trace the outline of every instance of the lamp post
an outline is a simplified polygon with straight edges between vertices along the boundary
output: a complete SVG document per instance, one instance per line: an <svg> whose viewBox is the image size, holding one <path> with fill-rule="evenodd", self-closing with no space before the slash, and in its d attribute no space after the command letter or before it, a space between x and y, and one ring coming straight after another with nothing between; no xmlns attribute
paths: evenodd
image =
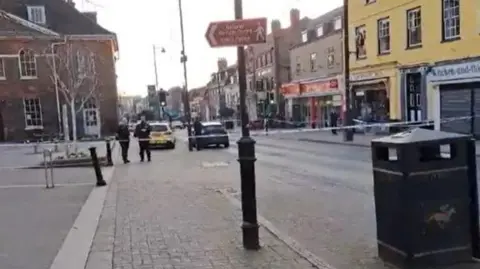
<svg viewBox="0 0 480 269"><path fill-rule="evenodd" d="M178 0L179 14L180 25L181 37L182 48L181 53L181 58L180 60L183 65L184 77L184 112L186 116L187 124L188 143L188 147L189 151L193 151L193 147L191 139L192 138L191 121L191 114L189 101L188 94L188 87L187 64L187 56L185 51L185 47L184 26L183 19L182 0Z"/></svg>
<svg viewBox="0 0 480 269"><path fill-rule="evenodd" d="M158 71L157 60L157 55L156 53L157 49L160 49L162 54L164 54L166 51L164 47L160 47L155 45L152 45L153 51L154 64L155 82L155 90L157 91L159 87ZM162 110L160 102L159 101L158 111L160 119L160 121L163 117L163 110Z"/></svg>
<svg viewBox="0 0 480 269"><path fill-rule="evenodd" d="M242 230L243 245L245 249L252 250L257 250L260 248L259 241L259 228L257 218L256 193L255 176L255 141L250 136L248 125L249 121L246 106L246 92L247 88L246 81L246 72L244 46L237 47L238 68L240 100L240 107L242 130L242 137L237 141L238 147L238 160L240 164L241 190L242 215L243 219ZM235 19L239 20L243 19L243 13L242 0L234 0L235 12Z"/></svg>
<svg viewBox="0 0 480 269"><path fill-rule="evenodd" d="M344 0L343 24L344 32L343 41L343 45L344 53L343 51L344 63L343 67L344 69L344 79L345 93L344 97L345 103L345 114L344 112L345 121L344 119L345 126L353 126L352 111L352 101L351 103L352 93L350 87L350 64L349 33L349 22L348 18L349 14L348 7L348 0ZM354 135L353 128L347 128L344 132L344 141L354 141Z"/></svg>

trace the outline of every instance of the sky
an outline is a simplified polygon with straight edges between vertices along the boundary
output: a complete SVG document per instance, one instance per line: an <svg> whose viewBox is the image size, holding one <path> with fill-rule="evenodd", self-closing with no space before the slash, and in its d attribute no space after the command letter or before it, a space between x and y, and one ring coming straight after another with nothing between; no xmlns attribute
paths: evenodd
<svg viewBox="0 0 480 269"><path fill-rule="evenodd" d="M119 41L119 59L116 65L118 92L123 95L140 95L145 96L147 92L147 85L155 84L155 77L153 55L153 46L166 49L164 54L157 48L157 66L159 87L167 89L173 86L184 86L183 68L180 62L181 42L178 0L137 0L133 1L105 0L76 0L77 8L83 11L97 11L99 24L116 33ZM205 33L209 23L213 21L230 20L234 19L234 0L182 0L187 61L188 83L188 89L204 86L210 78L210 74L216 70L216 62L219 57L226 57L229 64L234 64L236 60L236 48L210 48L205 38ZM243 8L244 18L267 17L269 21L273 19L280 19L283 28L289 26L289 13L291 8L299 8L301 17L307 16L313 18L342 5L343 0L243 0Z"/></svg>

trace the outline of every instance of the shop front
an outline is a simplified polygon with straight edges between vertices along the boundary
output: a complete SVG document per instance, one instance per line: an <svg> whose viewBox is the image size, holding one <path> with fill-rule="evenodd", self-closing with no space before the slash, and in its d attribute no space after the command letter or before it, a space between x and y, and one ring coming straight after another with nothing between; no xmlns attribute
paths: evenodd
<svg viewBox="0 0 480 269"><path fill-rule="evenodd" d="M330 115L334 110L340 119L341 118L342 100L342 93L339 87L339 78L334 78L332 79L322 79L305 82L301 84L301 99L304 103L305 111L308 115L307 120L310 124L311 127L315 128L328 127L330 122Z"/></svg>
<svg viewBox="0 0 480 269"><path fill-rule="evenodd" d="M329 124L331 111L336 111L340 119L342 114L341 110L343 103L342 93L339 86L340 76L330 78L313 79L294 82L282 85L281 92L287 102L286 111L287 119L292 122L301 123L313 127L327 127Z"/></svg>
<svg viewBox="0 0 480 269"><path fill-rule="evenodd" d="M427 89L429 92L429 105L435 125L435 129L451 132L471 134L478 138L480 137L480 58L475 60L463 61L460 60L453 63L443 64L439 63L427 71Z"/></svg>
<svg viewBox="0 0 480 269"><path fill-rule="evenodd" d="M401 119L400 106L396 103L398 103L397 93L394 86L396 82L396 70L389 70L387 71L366 72L362 73L352 74L350 78L351 82L352 102L352 111L354 119L364 122L370 123L373 122L387 122L391 119Z"/></svg>
<svg viewBox="0 0 480 269"><path fill-rule="evenodd" d="M427 106L427 95L426 74L427 66L417 66L415 67L401 68L400 71L400 101L402 116L402 121L416 122L428 119Z"/></svg>

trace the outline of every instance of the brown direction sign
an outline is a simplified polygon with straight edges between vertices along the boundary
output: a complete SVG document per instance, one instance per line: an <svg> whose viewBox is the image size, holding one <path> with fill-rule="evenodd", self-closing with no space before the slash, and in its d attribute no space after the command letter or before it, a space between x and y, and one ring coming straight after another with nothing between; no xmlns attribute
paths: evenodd
<svg viewBox="0 0 480 269"><path fill-rule="evenodd" d="M206 33L206 38L211 47L243 46L253 44L266 43L266 34L267 18L252 18L254 19L249 19L226 21L219 21L210 23Z"/></svg>

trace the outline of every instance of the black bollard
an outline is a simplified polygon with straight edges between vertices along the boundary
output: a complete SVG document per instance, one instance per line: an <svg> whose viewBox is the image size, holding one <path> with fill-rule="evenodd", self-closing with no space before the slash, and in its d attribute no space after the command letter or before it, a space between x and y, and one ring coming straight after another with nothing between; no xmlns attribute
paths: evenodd
<svg viewBox="0 0 480 269"><path fill-rule="evenodd" d="M97 154L96 149L96 147L90 147L89 149L92 161L92 164L95 172L97 183L96 181L96 186L106 186L107 184L103 177L100 165Z"/></svg>
<svg viewBox="0 0 480 269"><path fill-rule="evenodd" d="M106 152L107 166L113 166L112 154L112 150L110 142L110 140L108 139L105 140L106 144Z"/></svg>
<svg viewBox="0 0 480 269"><path fill-rule="evenodd" d="M256 250L260 248L259 241L259 227L257 219L256 190L255 161L256 161L255 150L255 140L249 136L244 136L237 141L238 147L238 160L240 164L241 190L241 197L243 221L242 227L243 237L243 244L245 249Z"/></svg>

